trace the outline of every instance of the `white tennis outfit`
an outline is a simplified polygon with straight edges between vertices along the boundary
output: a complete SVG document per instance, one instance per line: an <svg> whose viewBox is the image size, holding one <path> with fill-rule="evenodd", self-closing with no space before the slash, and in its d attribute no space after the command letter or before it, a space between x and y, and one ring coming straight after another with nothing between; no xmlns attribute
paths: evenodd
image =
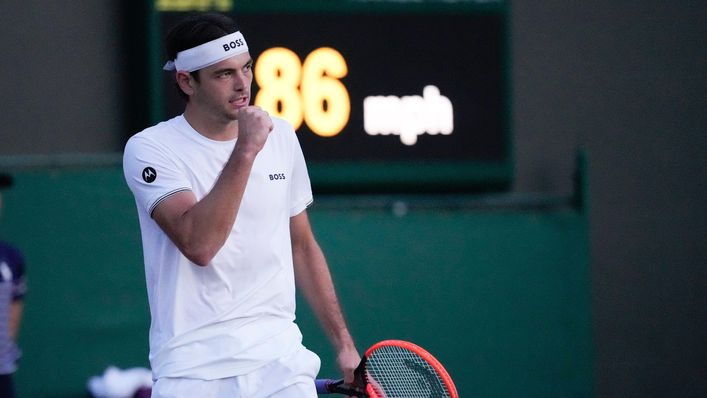
<svg viewBox="0 0 707 398"><path fill-rule="evenodd" d="M295 133L286 121L273 117L274 128L261 152L256 157L233 228L225 244L206 267L197 266L183 255L151 217L151 213L161 201L180 191L192 191L199 201L210 191L234 148L236 141L213 141L196 132L182 115L149 128L131 137L125 148L123 164L126 181L135 197L141 229L149 303L152 319L150 330L150 361L154 379L175 378L202 380L229 379L239 376L242 384L247 375L287 356L309 355L306 373L317 374L320 360L301 346L301 333L295 323L295 288L289 224L290 218L302 212L312 201L312 193L303 155Z"/></svg>

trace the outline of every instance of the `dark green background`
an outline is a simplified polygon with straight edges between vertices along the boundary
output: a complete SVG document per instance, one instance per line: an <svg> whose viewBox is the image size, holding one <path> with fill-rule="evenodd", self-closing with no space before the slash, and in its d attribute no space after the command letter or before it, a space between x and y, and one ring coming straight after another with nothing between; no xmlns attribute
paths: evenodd
<svg viewBox="0 0 707 398"><path fill-rule="evenodd" d="M406 339L421 345L440 359L456 382L461 396L591 397L593 389L587 222L583 213L566 206L544 208L487 207L479 197L336 197L318 196L310 211L313 227L328 258L353 333L361 350L380 339ZM118 166L86 168L45 167L16 172L16 186L5 195L5 210L0 232L24 251L28 264L29 290L20 341L25 354L16 378L21 397L83 397L87 378L103 373L107 366L147 366L147 333L149 318L135 205ZM336 377L334 357L304 302L299 308L299 322L305 334L305 344L319 353L323 361L321 376ZM396 215L391 209L398 200L408 208L404 215Z"/></svg>

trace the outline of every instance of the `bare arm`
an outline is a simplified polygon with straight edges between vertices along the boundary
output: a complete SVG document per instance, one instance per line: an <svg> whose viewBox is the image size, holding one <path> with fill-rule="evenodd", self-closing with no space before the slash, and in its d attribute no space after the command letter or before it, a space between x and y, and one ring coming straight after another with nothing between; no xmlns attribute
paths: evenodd
<svg viewBox="0 0 707 398"><path fill-rule="evenodd" d="M223 245L235 221L237 213L254 159L254 155L237 153L235 149L221 175L211 191L202 200L197 202L196 198L192 192L188 191L177 193L158 205L153 212L153 218L187 258L196 264L203 266L207 265Z"/></svg>
<svg viewBox="0 0 707 398"><path fill-rule="evenodd" d="M198 202L192 192L180 192L170 197L158 205L153 212L152 217L186 257L197 265L206 266L224 244L235 222L251 169L257 154L262 148L273 125L267 113L255 107L243 108L239 114L239 138L235 147L221 174L211 191Z"/></svg>
<svg viewBox="0 0 707 398"><path fill-rule="evenodd" d="M24 304L22 300L14 300L11 304L10 308L9 321L9 334L12 339L16 341L19 330L20 323L22 315Z"/></svg>
<svg viewBox="0 0 707 398"><path fill-rule="evenodd" d="M344 376L345 382L352 383L354 378L353 371L358 365L361 360L345 322L339 302L335 292L330 272L323 253L316 241L311 228L306 211L304 211L291 219L290 224L293 246L293 257L296 280L298 285L320 322L325 332L331 341L337 352L337 363Z"/></svg>

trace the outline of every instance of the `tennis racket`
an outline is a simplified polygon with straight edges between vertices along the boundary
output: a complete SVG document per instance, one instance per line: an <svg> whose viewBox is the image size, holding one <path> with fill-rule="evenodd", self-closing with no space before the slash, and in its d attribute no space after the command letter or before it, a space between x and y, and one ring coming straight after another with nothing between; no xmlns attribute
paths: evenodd
<svg viewBox="0 0 707 398"><path fill-rule="evenodd" d="M377 343L368 349L355 372L355 380L352 386L344 384L343 380L323 379L316 379L317 394L330 394L335 393L364 398L413 398L417 397L432 398L458 398L457 391L451 378L440 362L429 353L420 347L412 343L398 340L388 340Z"/></svg>

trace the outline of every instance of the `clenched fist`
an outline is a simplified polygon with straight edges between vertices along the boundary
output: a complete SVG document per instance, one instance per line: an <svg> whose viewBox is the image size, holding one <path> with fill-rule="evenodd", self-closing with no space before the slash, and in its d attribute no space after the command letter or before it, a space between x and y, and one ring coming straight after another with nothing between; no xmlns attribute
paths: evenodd
<svg viewBox="0 0 707 398"><path fill-rule="evenodd" d="M273 128L273 124L271 119L267 112L256 106L248 106L240 109L237 116L238 124L238 138L236 146L238 150L254 155L258 153L264 146L269 134Z"/></svg>

